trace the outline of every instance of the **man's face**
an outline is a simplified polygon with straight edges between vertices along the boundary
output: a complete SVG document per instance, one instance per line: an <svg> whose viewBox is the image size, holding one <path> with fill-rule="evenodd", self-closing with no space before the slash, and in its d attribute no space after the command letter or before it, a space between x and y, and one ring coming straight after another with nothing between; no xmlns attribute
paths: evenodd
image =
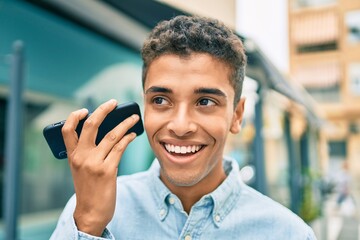
<svg viewBox="0 0 360 240"><path fill-rule="evenodd" d="M168 187L193 186L200 182L213 184L225 176L222 166L223 149L229 132L237 133L240 128L244 100L240 101L235 111L233 106L234 90L229 81L230 71L228 66L207 54L193 54L187 58L181 58L176 55L165 55L158 58L149 67L144 87L144 99L145 103L144 122L149 141L155 154L159 161L162 168L160 177Z"/></svg>

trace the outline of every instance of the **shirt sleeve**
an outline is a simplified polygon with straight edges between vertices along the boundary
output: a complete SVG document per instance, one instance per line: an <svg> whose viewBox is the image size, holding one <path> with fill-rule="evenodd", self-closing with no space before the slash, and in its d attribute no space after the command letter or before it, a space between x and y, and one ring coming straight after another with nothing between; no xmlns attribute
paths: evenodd
<svg viewBox="0 0 360 240"><path fill-rule="evenodd" d="M306 240L317 240L317 239L313 231L310 227L309 228L308 226L309 230Z"/></svg>
<svg viewBox="0 0 360 240"><path fill-rule="evenodd" d="M75 194L68 202L61 215L58 222L56 227L49 240L61 240L65 239L70 240L115 240L113 234L107 229L105 229L101 237L93 236L78 230L73 217L73 213L75 208L76 202Z"/></svg>

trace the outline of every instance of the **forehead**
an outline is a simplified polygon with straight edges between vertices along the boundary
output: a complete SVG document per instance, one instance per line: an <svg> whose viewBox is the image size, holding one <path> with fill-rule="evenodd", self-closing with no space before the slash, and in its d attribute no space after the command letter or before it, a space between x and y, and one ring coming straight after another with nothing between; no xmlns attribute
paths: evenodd
<svg viewBox="0 0 360 240"><path fill-rule="evenodd" d="M145 90L153 85L163 85L177 87L184 87L184 85L201 85L201 87L232 87L230 81L230 67L222 61L217 59L206 53L194 53L185 57L172 54L163 55L153 61L149 66L144 86L144 90Z"/></svg>

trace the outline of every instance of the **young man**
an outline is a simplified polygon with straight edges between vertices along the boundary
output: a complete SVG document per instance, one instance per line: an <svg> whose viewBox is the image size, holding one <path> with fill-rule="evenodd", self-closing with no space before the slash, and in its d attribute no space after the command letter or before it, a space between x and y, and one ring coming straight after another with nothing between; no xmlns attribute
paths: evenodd
<svg viewBox="0 0 360 240"><path fill-rule="evenodd" d="M135 138L134 134L123 135L139 120L139 116L132 116L120 124L103 139L98 146L94 144L98 126L109 112L117 105L116 101L111 100L101 105L86 121L81 135L78 140L75 129L79 121L87 115L87 110L82 109L74 112L69 116L63 128L63 133L68 153L69 164L72 172L76 195L68 203L53 234L52 239L227 239L315 239L313 232L303 221L284 207L252 189L240 181L237 162L223 157L224 146L229 133L239 133L244 107L244 99L240 99L246 61L243 46L239 38L222 24L214 20L196 17L177 16L169 21L162 22L156 26L144 44L142 51L143 61L144 121L147 136L157 159L148 171L128 176L117 177L117 168L125 147Z"/></svg>

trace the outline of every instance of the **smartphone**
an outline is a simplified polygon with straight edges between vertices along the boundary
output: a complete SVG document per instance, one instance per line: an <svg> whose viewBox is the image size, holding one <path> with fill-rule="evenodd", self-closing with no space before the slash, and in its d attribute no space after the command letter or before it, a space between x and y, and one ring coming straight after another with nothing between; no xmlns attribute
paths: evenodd
<svg viewBox="0 0 360 240"><path fill-rule="evenodd" d="M119 104L114 110L109 113L99 127L97 136L95 141L96 145L102 140L105 135L120 123L127 118L134 114L140 115L140 119L126 134L133 132L135 132L138 136L142 134L144 130L139 107L138 103L132 102L126 102L128 103ZM51 124L47 126L43 129L43 134L54 156L58 159L62 159L67 158L67 154L66 149L61 130L66 120ZM77 134L80 136L83 125L85 121L90 115L90 113L86 118L80 121L76 129Z"/></svg>

